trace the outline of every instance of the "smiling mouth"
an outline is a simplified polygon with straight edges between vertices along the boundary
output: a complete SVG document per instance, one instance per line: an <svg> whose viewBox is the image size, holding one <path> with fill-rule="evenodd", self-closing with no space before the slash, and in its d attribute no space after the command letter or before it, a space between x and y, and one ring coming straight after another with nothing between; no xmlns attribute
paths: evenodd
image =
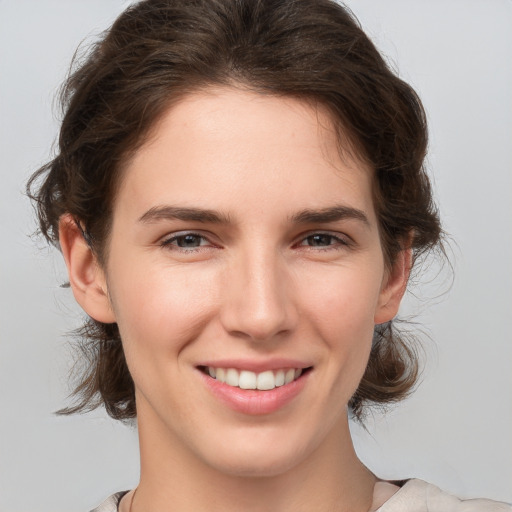
<svg viewBox="0 0 512 512"><path fill-rule="evenodd" d="M229 386L247 390L257 390L266 391L289 384L299 378L306 372L312 368L290 368L274 370L269 370L258 373L246 370L238 370L234 368L217 368L209 366L203 366L199 369L212 378Z"/></svg>

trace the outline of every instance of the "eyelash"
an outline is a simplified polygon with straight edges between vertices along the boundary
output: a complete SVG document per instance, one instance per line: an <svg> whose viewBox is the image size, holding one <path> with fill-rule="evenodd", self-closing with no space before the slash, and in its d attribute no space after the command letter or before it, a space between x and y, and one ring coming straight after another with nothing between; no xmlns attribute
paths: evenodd
<svg viewBox="0 0 512 512"><path fill-rule="evenodd" d="M331 233L327 232L315 232L301 238L300 242L296 245L300 247L305 247L317 251L339 250L350 246L352 244L345 235L345 237ZM331 242L335 242L324 246L304 245L303 246L303 242L316 237L325 237L329 238Z"/></svg>
<svg viewBox="0 0 512 512"><path fill-rule="evenodd" d="M313 232L301 237L298 242L294 244L294 247L302 247L316 251L321 251L338 250L352 246L351 241L345 236L341 236L328 232ZM207 237L199 233L193 232L181 232L161 241L160 246L166 248L183 252L196 252L216 245L211 243ZM200 245L191 247L184 247L178 245L180 239L184 239L191 236L196 242L199 241ZM303 243L309 240L310 244L315 237L327 237L331 243L324 245L307 245ZM205 240L208 244L201 245Z"/></svg>
<svg viewBox="0 0 512 512"><path fill-rule="evenodd" d="M192 232L180 232L168 238L163 240L160 244L161 247L170 248L183 252L195 252L207 246L208 245L201 245L193 247L180 247L177 242L181 239L185 239L187 237L193 237L195 240L206 241L211 245L207 237L198 233Z"/></svg>

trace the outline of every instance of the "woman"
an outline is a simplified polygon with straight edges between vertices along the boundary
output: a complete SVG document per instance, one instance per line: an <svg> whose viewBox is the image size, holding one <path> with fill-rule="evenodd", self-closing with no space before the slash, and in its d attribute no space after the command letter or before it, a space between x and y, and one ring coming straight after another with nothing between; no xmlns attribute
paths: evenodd
<svg viewBox="0 0 512 512"><path fill-rule="evenodd" d="M389 403L405 397L415 383L418 366L413 348L395 331L392 324L416 259L440 245L441 228L423 166L427 138L423 108L413 90L391 73L376 50L348 13L331 1L147 1L128 8L69 80L65 92L66 111L59 142L60 153L32 179L44 179L35 195L43 234L63 251L74 296L90 318L82 333L95 350L93 360L76 391L78 403L64 412L75 412L103 404L114 419L138 418L142 474L137 489L114 496L97 510L298 510L510 510L508 506L481 500L463 503L422 481L381 482L357 459L348 430L348 406L360 419L367 403Z"/></svg>

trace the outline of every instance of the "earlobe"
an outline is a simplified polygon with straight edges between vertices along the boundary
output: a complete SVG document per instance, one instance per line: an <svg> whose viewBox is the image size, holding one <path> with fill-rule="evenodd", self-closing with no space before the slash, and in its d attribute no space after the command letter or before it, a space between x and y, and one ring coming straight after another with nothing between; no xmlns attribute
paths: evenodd
<svg viewBox="0 0 512 512"><path fill-rule="evenodd" d="M381 324L392 320L398 312L401 301L406 290L409 277L412 265L412 249L408 248L399 252L391 269L387 273L380 293L379 300L375 315L374 324Z"/></svg>
<svg viewBox="0 0 512 512"><path fill-rule="evenodd" d="M67 268L71 287L75 298L85 312L95 320L105 323L114 323L116 319L110 303L105 275L99 264L95 255L85 239L82 231L75 220L71 215L67 214L61 217L59 223L59 239L61 248Z"/></svg>

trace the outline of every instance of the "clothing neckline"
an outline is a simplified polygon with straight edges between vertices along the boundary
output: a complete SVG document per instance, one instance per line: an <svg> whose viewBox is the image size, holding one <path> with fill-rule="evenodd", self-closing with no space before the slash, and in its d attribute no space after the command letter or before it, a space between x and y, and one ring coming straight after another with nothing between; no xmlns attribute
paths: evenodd
<svg viewBox="0 0 512 512"><path fill-rule="evenodd" d="M398 480L393 481L389 480L388 482L395 485L400 488L385 502L374 512L385 512L385 509L383 508L392 503L397 495L402 494L402 491L409 483L414 481L421 482L420 480L414 479L409 479L405 480ZM121 501L124 496L131 491L127 490L116 493L111 497L115 499L116 511L119 512L119 506Z"/></svg>

